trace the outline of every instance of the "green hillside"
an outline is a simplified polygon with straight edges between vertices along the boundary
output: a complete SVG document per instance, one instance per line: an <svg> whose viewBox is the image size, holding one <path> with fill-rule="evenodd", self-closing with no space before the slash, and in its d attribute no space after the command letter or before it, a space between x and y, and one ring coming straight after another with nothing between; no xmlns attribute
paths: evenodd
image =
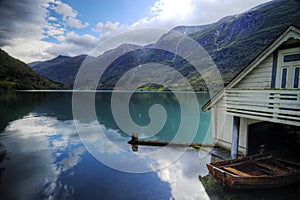
<svg viewBox="0 0 300 200"><path fill-rule="evenodd" d="M53 59L43 62L36 62L27 64L33 69L33 70L39 74L44 77L46 77L56 82L59 82L64 84L70 87L72 87L78 70L84 60L87 56L85 55L81 55L73 57L63 56L62 57L61 55Z"/></svg>
<svg viewBox="0 0 300 200"><path fill-rule="evenodd" d="M26 64L19 60L12 57L7 53L0 48L0 90L30 90L53 89L68 89L64 85L53 82L47 79L42 77L35 72Z"/></svg>
<svg viewBox="0 0 300 200"><path fill-rule="evenodd" d="M296 0L274 0L272 1L258 6L242 14L223 18L217 22L205 27L198 31L190 34L189 35L205 48L209 53L220 70L226 83L231 79L246 66L275 39L286 29L291 25L294 25L300 28L300 1Z"/></svg>

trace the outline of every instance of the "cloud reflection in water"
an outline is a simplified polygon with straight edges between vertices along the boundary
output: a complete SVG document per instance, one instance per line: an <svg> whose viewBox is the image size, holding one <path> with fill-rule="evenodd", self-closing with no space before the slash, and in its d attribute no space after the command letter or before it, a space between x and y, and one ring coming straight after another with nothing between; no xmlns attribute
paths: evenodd
<svg viewBox="0 0 300 200"><path fill-rule="evenodd" d="M5 194L7 198L18 199L21 197L24 199L45 198L63 199L69 197L74 197L74 194L80 190L79 184L66 181L75 177L84 170L89 154L81 142L76 131L73 120L60 121L52 117L41 116L34 114L30 114L22 119L11 122L6 128L1 139L5 149L7 149L11 160L2 163L6 169L4 176L5 184L0 185L0 191L14 190L13 192ZM150 158L147 153L148 152L157 150L153 147L142 147L139 152L135 153L131 151L131 147L127 143L129 137L123 137L118 131L110 129L104 127L105 133L119 148L110 148L111 146L105 144L102 139L93 129L93 122L89 123L81 123L80 126L87 129L86 130L89 135L89 141L99 152L99 156L105 157L116 164L122 164L129 168L134 168L142 165L149 168L155 175L151 175L151 179L146 175L139 175L141 183L145 177L152 185L151 187L140 185L140 187L147 187L144 191L140 190L126 191L129 193L139 193L143 194L148 190L163 190L159 188L150 188L155 185L168 183L170 191L166 190L164 195L168 196L168 192L171 192L170 197L177 199L209 199L201 183L198 179L199 174L204 175L208 172L204 164L210 161L209 155L200 160L197 151L189 150L178 160L171 165L159 171L154 171L157 167L169 162L173 154L181 153L181 149L170 148L163 154L152 154ZM136 185L129 179L135 175L125 176L130 178L122 181L122 185ZM121 176L121 172L117 172L109 168L109 176ZM104 183L110 184L109 180L98 180ZM95 184L86 180L80 180L89 184ZM87 173L92 174L99 171L95 170ZM159 183L155 176L156 176L162 181Z"/></svg>
<svg viewBox="0 0 300 200"><path fill-rule="evenodd" d="M11 161L3 163L5 168L7 168L4 189L14 188L14 193L10 193L11 197L17 199L21 197L25 199L31 199L46 196L56 195L54 194L68 192L68 186L60 184L58 177L64 172L71 169L79 163L82 155L85 151L85 148L81 145L74 128L72 121L67 121L63 122L55 119L43 116L36 117L35 115L31 114L22 119L11 122L4 132L4 136L2 139L4 146L8 150Z"/></svg>

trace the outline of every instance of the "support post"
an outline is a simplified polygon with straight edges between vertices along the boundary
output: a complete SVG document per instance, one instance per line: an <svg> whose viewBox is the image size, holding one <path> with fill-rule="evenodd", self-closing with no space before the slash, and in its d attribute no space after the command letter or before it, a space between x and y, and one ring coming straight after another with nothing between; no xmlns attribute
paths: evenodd
<svg viewBox="0 0 300 200"><path fill-rule="evenodd" d="M231 153L231 158L234 159L238 157L238 153L239 139L239 135L240 121L240 117L233 116L233 121L232 132L232 136Z"/></svg>
<svg viewBox="0 0 300 200"><path fill-rule="evenodd" d="M133 133L132 136L131 142L130 140L129 143L130 145L131 143L132 151L138 151L138 144L137 146L138 138L138 134L137 133Z"/></svg>
<svg viewBox="0 0 300 200"><path fill-rule="evenodd" d="M138 134L134 132L132 135L132 139L131 140L134 145L138 140Z"/></svg>

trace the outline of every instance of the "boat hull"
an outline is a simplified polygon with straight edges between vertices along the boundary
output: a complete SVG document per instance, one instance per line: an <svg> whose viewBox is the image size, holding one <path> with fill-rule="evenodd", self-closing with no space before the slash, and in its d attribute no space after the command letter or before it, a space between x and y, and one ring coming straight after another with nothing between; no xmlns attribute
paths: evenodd
<svg viewBox="0 0 300 200"><path fill-rule="evenodd" d="M269 175L253 175L236 170L231 168L230 165L236 168L242 163L251 163L257 160L260 162L266 159L270 160L272 155L267 155L266 157L256 156L248 157L244 158L225 161L216 162L207 164L207 167L209 171L216 180L221 183L223 187L226 187L234 189L262 189L269 188L280 187L300 182L300 170L295 166L293 170L289 169L289 171L285 172L284 171L280 173L272 175L268 174ZM233 169L231 172L225 169Z"/></svg>

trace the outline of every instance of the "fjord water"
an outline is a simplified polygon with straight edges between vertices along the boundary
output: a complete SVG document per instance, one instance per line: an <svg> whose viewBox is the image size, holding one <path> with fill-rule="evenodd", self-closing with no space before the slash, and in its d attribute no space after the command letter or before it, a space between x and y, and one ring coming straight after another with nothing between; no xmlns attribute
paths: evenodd
<svg viewBox="0 0 300 200"><path fill-rule="evenodd" d="M107 138L118 148L113 148L105 142L97 140L90 132L94 132L95 122L74 122L72 111L72 92L1 92L0 97L0 199L29 199L128 199L132 200L159 199L270 199L299 199L300 190L298 185L268 190L226 191L208 174L205 164L216 159L206 152L192 149L175 148L139 147L138 152L132 152L131 146L126 143L131 137L118 128L111 112L110 102L111 92L98 92L95 98L98 121ZM168 140L172 139L180 121L180 111L178 102L172 93L138 93L133 95L132 100L129 106L132 119L138 124L142 126L150 122L148 111L151 104L161 104L166 110L168 117L162 130L151 139ZM194 142L201 142L204 138L203 133L207 132L206 142L211 140L209 123L210 113L200 113L200 120L198 132ZM87 131L87 138L91 141L83 144L78 134L78 129L84 127ZM200 107L209 98L208 94L200 92L197 96ZM123 170L132 171L146 169L146 173L128 173ZM186 119L192 120L187 112L183 114ZM179 155L178 159L172 160L173 156ZM190 94L185 94L188 102ZM157 154L148 154L160 150ZM95 149L89 148L90 143ZM96 154L91 151L96 150Z"/></svg>
<svg viewBox="0 0 300 200"><path fill-rule="evenodd" d="M72 92L1 92L0 97L0 108L1 112L0 125L0 182L0 199L173 199L207 199L208 197L198 177L208 173L205 163L210 162L210 155L191 149L171 148L167 147L154 156L148 156L147 152L155 152L159 147L139 147L139 152L132 152L131 147L127 142L130 138L129 134L124 133L115 122L111 110L110 100L111 92L102 92L96 93L95 100L98 122L105 134L119 149L115 150L103 142L90 138L98 151L100 159L94 157L82 142L77 132L77 126L87 127L87 131L92 129L94 122L74 123L72 112ZM164 107L168 116L165 125L161 131L151 139L165 140L172 140L180 124L181 112L179 104L173 93L135 93L132 97L129 107L132 120L141 126L145 126L151 121L148 115L149 109L153 104L159 104ZM194 142L202 142L206 134L210 135L210 113L200 113L200 124ZM130 173L117 169L121 165L127 169L146 169L145 173ZM203 93L197 94L200 107L209 98L209 94ZM102 157L110 162L111 166L101 162ZM170 159L174 155L181 156L174 161ZM207 136L205 141L212 141L211 136ZM185 113L183 117L189 120L189 114ZM190 94L186 94L187 99Z"/></svg>

